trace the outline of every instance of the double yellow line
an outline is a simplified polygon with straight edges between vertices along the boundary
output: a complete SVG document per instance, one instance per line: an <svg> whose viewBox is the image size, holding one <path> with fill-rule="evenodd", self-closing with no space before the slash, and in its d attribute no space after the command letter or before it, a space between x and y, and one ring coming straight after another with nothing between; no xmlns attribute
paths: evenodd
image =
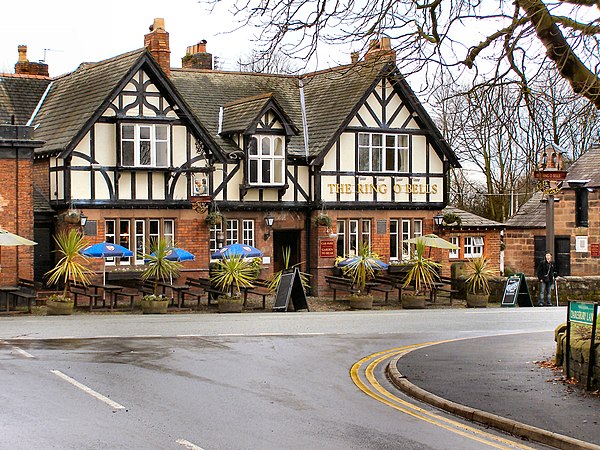
<svg viewBox="0 0 600 450"><path fill-rule="evenodd" d="M498 449L530 449L532 448L518 443L447 418L431 412L405 401L383 388L374 375L375 370L382 362L416 349L432 345L444 343L450 341L439 341L417 344L395 348L372 354L363 358L354 364L350 370L350 376L357 387L363 392L372 398L388 406L411 416L470 439ZM366 366L362 372L362 366Z"/></svg>

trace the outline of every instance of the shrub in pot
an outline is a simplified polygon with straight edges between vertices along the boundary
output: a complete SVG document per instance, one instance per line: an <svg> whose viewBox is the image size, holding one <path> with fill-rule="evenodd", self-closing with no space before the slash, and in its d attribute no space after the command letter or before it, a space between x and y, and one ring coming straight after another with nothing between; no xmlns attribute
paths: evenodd
<svg viewBox="0 0 600 450"><path fill-rule="evenodd" d="M466 265L466 277L465 282L467 290L467 307L486 307L489 299L490 288L489 287L489 279L492 274L488 266L488 260L483 256L469 260Z"/></svg>
<svg viewBox="0 0 600 450"><path fill-rule="evenodd" d="M63 292L49 297L46 304L48 308L48 314L53 315L60 315L71 314L73 309L73 300L69 295L69 290L70 284L86 286L90 283L90 276L91 272L87 266L89 260L85 256L79 253L89 245L82 233L75 229L60 231L54 238L56 246L56 252L61 256L55 267L46 273L49 285L56 285L62 282L64 286Z"/></svg>
<svg viewBox="0 0 600 450"><path fill-rule="evenodd" d="M417 240L413 254L409 262L411 266L404 279L403 287L406 288L410 286L414 287L414 293L410 293L406 291L402 290L402 307L405 309L423 309L428 296L428 292L433 288L435 282L439 280L438 269L442 266L432 259L425 256L425 244L421 240Z"/></svg>
<svg viewBox="0 0 600 450"><path fill-rule="evenodd" d="M241 255L234 255L218 260L214 265L210 277L211 283L226 294L218 296L218 302L219 312L241 312L243 305L243 298L241 294L241 289L254 287L252 283L256 278L256 270L252 260L248 260Z"/></svg>
<svg viewBox="0 0 600 450"><path fill-rule="evenodd" d="M159 281L165 282L178 276L181 268L181 263L168 259L173 247L167 239L161 238L151 240L150 245L150 254L144 255L145 268L140 277L144 281L151 280L153 283L153 294L143 296L141 303L142 312L146 314L155 314L159 313L163 314L167 312L168 304L168 299L163 295L158 293Z"/></svg>
<svg viewBox="0 0 600 450"><path fill-rule="evenodd" d="M375 278L375 270L383 270L385 266L376 253L372 252L367 243L362 244L357 255L346 258L347 264L342 267L344 274L352 279L357 292L349 296L351 309L371 309L373 305L373 296L367 293L366 284L369 280Z"/></svg>

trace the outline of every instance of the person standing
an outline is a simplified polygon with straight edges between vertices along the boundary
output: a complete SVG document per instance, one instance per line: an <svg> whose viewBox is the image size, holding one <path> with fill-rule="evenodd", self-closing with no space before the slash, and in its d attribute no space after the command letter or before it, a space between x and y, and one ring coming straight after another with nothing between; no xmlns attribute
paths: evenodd
<svg viewBox="0 0 600 450"><path fill-rule="evenodd" d="M554 260L553 262L551 253L547 252L543 261L538 268L537 275L540 282L540 290L538 306L548 306L552 306L551 299L551 293L554 286L554 280L557 274L556 271L556 266Z"/></svg>

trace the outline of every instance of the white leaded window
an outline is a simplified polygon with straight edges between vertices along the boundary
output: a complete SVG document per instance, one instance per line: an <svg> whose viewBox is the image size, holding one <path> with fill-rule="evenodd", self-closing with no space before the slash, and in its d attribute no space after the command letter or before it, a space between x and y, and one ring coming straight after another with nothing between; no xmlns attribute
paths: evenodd
<svg viewBox="0 0 600 450"><path fill-rule="evenodd" d="M411 257L411 248L410 243L406 242L407 240L411 238L411 221L407 219L403 219L402 222L402 260L409 260Z"/></svg>
<svg viewBox="0 0 600 450"><path fill-rule="evenodd" d="M250 184L261 185L283 185L285 178L285 142L283 136L262 135L258 135L251 138L248 150L248 179Z"/></svg>
<svg viewBox="0 0 600 450"><path fill-rule="evenodd" d="M464 254L465 258L479 257L483 255L484 240L482 236L468 236L464 238Z"/></svg>
<svg viewBox="0 0 600 450"><path fill-rule="evenodd" d="M243 235L243 239L242 243L246 245L254 246L255 239L254 236L255 235L254 230L255 229L254 224L254 220L243 220L242 225Z"/></svg>
<svg viewBox="0 0 600 450"><path fill-rule="evenodd" d="M343 222L341 219L337 224L338 236L338 256L347 256L356 255L363 244L367 244L370 249L371 243L371 220L366 219L362 220L351 219Z"/></svg>
<svg viewBox="0 0 600 450"><path fill-rule="evenodd" d="M229 245L240 242L239 239L239 221L236 219L227 219L226 240L226 245Z"/></svg>
<svg viewBox="0 0 600 450"><path fill-rule="evenodd" d="M105 242L110 243L115 243L115 238L116 220L105 220ZM115 258L110 257L105 259L105 265L115 265Z"/></svg>
<svg viewBox="0 0 600 450"><path fill-rule="evenodd" d="M123 166L140 167L168 167L170 164L170 129L169 125L161 124L121 124L121 163Z"/></svg>
<svg viewBox="0 0 600 450"><path fill-rule="evenodd" d="M222 232L222 223L218 223L220 224L211 225L209 230L210 234L209 240L210 242L210 252L211 254L215 252L220 248L219 245L217 238L218 234Z"/></svg>
<svg viewBox="0 0 600 450"><path fill-rule="evenodd" d="M404 134L361 133L358 134L358 170L368 172L409 172L409 167L408 163L409 155L409 136Z"/></svg>
<svg viewBox="0 0 600 450"><path fill-rule="evenodd" d="M459 248L458 250L459 244L459 237L457 236L451 236L448 241L457 247L456 249L450 249L449 252L449 257L450 259L454 259L459 258Z"/></svg>
<svg viewBox="0 0 600 450"><path fill-rule="evenodd" d="M135 264L144 264L144 254L146 254L146 220L135 220L134 230L135 232Z"/></svg>
<svg viewBox="0 0 600 450"><path fill-rule="evenodd" d="M174 220L170 219L164 219L163 222L163 236L168 245L173 246L174 246L175 241L174 236Z"/></svg>
<svg viewBox="0 0 600 450"><path fill-rule="evenodd" d="M340 220L337 223L337 256L342 256L342 257L346 255L347 242L346 227L346 221Z"/></svg>

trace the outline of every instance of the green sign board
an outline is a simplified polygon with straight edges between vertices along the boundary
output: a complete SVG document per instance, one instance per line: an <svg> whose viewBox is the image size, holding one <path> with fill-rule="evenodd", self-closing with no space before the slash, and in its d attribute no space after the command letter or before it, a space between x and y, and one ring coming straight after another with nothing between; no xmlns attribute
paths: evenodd
<svg viewBox="0 0 600 450"><path fill-rule="evenodd" d="M593 324L594 307L594 303L588 303L572 301L570 302L569 317L569 321L589 325Z"/></svg>

